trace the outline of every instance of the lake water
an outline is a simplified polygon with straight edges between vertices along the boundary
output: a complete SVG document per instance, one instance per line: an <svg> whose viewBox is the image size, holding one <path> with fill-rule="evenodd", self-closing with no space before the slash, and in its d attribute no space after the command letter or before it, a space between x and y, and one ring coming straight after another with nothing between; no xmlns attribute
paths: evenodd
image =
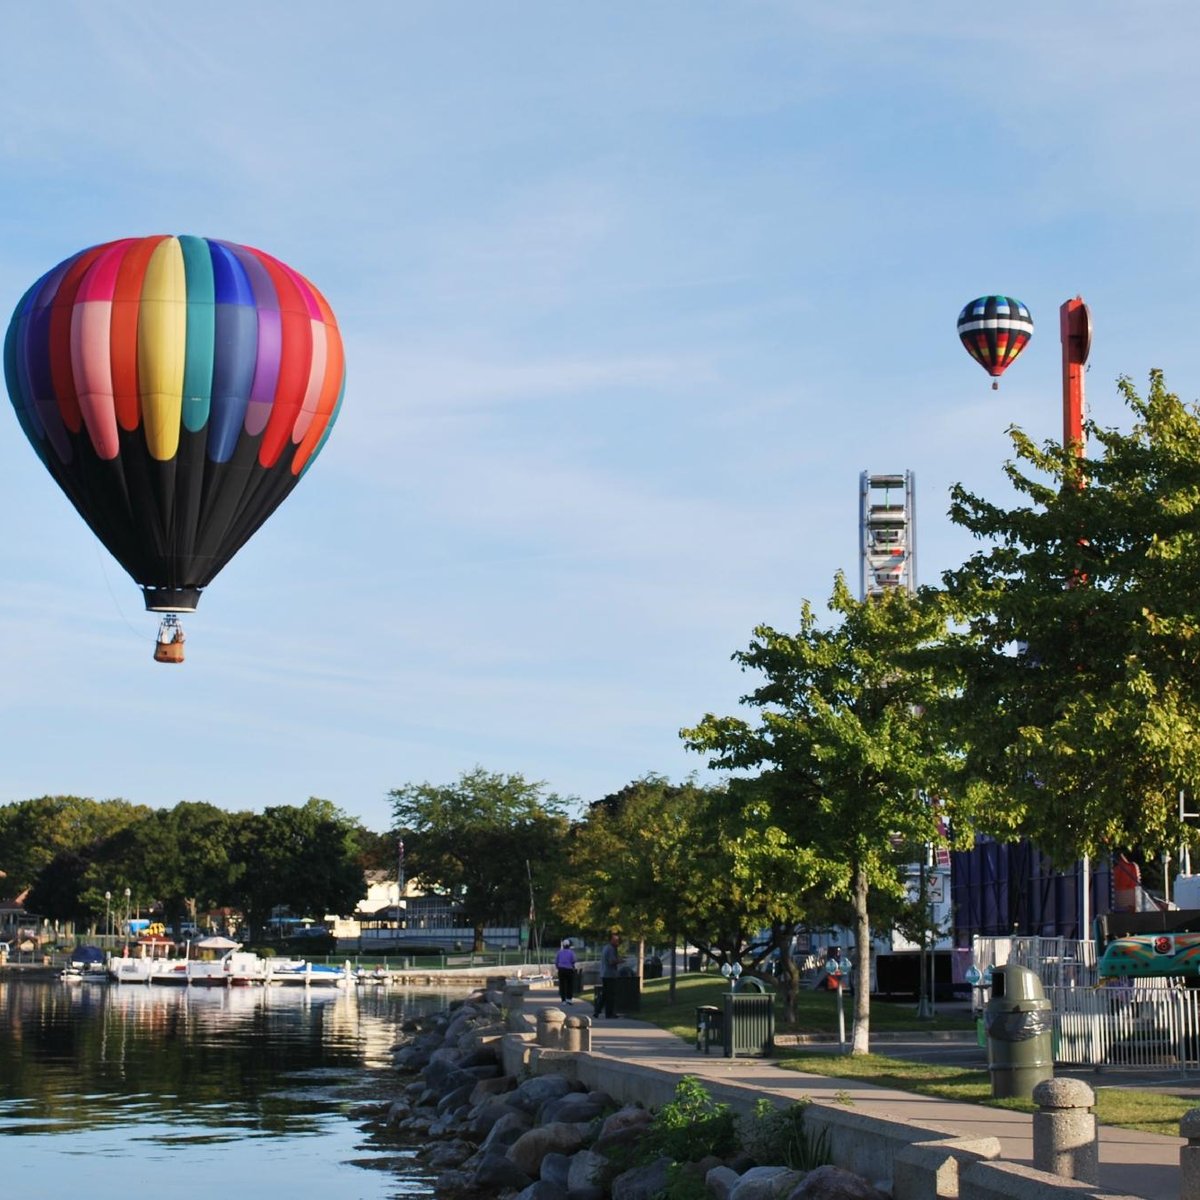
<svg viewBox="0 0 1200 1200"><path fill-rule="evenodd" d="M158 1200L191 1200L212 1192L310 1198L336 1194L339 1200L383 1200L432 1196L429 1177L405 1149L372 1140L365 1118L350 1116L354 1106L394 1097L401 1088L388 1054L406 1017L449 1005L449 995L376 988L311 990L274 987L194 989L10 980L0 983L0 1195L42 1200L78 1195L104 1200L147 1194Z"/></svg>

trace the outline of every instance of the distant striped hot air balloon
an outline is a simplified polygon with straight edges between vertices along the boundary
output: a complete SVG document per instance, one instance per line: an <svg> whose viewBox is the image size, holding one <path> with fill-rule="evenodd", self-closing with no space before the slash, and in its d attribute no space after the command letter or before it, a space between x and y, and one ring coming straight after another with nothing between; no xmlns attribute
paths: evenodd
<svg viewBox="0 0 1200 1200"><path fill-rule="evenodd" d="M162 236L118 240L84 250L53 268L27 291L12 316L4 347L6 382L20 425L49 472L101 542L143 589L147 610L174 614L194 611L202 590L286 497L324 445L341 407L345 374L342 341L331 309L318 290L296 271L262 251L211 238ZM182 661L182 645L177 654L155 655L163 661Z"/></svg>
<svg viewBox="0 0 1200 1200"><path fill-rule="evenodd" d="M971 355L994 379L998 379L1023 350L1033 334L1033 321L1028 308L1018 300L1001 295L988 295L973 300L964 307L958 317L957 328L961 342ZM993 389L998 388L998 382L992 382Z"/></svg>

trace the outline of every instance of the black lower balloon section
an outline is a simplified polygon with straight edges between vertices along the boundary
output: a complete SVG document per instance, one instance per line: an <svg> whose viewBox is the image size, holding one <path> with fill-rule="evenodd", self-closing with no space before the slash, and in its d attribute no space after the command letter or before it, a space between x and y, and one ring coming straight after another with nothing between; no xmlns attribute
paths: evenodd
<svg viewBox="0 0 1200 1200"><path fill-rule="evenodd" d="M196 611L201 595L201 588L163 588L144 586L143 591L146 610L151 612L174 613L189 613Z"/></svg>
<svg viewBox="0 0 1200 1200"><path fill-rule="evenodd" d="M143 590L149 612L193 612L204 588L292 490L299 478L290 471L291 454L285 451L270 469L261 465L257 456L262 437L243 433L229 461L217 463L208 459L206 433L181 431L177 453L167 460L156 460L148 453L142 429L120 433L120 453L112 461L98 458L85 431L71 437L72 459L64 464L51 450L45 457L47 467L91 530Z"/></svg>

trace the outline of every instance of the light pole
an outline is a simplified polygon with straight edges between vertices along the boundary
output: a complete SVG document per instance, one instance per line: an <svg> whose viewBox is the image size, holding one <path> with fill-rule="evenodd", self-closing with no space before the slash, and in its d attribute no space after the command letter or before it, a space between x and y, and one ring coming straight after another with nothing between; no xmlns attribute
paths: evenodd
<svg viewBox="0 0 1200 1200"><path fill-rule="evenodd" d="M129 931L129 919L131 892L131 888L127 886L124 890L125 908L124 936L128 937Z"/></svg>
<svg viewBox="0 0 1200 1200"><path fill-rule="evenodd" d="M106 889L104 896L106 904L105 919L105 936L111 936L110 906L111 902L111 891Z"/></svg>

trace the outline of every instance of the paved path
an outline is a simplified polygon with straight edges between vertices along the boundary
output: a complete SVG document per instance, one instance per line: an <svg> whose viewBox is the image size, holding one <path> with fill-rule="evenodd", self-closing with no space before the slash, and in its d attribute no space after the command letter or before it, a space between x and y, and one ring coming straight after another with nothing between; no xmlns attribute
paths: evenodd
<svg viewBox="0 0 1200 1200"><path fill-rule="evenodd" d="M777 1060L726 1058L696 1051L694 1045L643 1021L624 1018L595 1020L592 1036L593 1052L676 1073L755 1088L765 1093L828 1103L851 1103L857 1111L892 1119L932 1122L962 1131L966 1136L997 1136L1006 1160L1032 1165L1031 1115L1004 1109L920 1096L852 1080L781 1069ZM1156 1200L1179 1200L1179 1138L1102 1126L1100 1132L1100 1186L1107 1191ZM535 1018L538 1007L560 1003L552 991L534 988L527 994L526 1007ZM590 1015L591 1004L578 1001L564 1011ZM882 1053L891 1053L890 1045L881 1042L876 1048Z"/></svg>

